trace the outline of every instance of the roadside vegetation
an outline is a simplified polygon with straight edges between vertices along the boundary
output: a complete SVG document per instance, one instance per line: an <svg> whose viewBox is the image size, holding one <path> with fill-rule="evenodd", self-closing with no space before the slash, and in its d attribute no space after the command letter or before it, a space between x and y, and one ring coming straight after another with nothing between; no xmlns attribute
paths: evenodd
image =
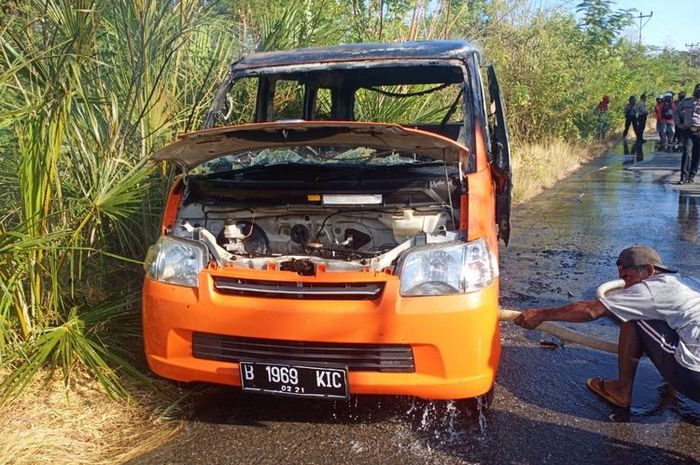
<svg viewBox="0 0 700 465"><path fill-rule="evenodd" d="M619 128L623 120L622 109L629 95L677 90L700 82L700 70L687 52L649 49L626 40L621 34L630 23L630 12L616 10L611 0L589 0L579 4L577 14L559 9L532 10L528 1L482 0L297 0L7 0L0 7L0 403L0 463L62 461L61 455L46 454L47 448L68 447L59 434L36 448L46 459L17 448L20 419L41 423L21 405L38 404L42 398L53 407L52 393L59 391L73 401L47 410L70 412L70 405L82 405L81 385L117 399L100 405L93 396L88 410L109 420L114 429L125 427L115 412L125 405L125 418L136 416L135 405L141 405L147 420L158 403L152 400L163 388L148 376L141 359L139 304L143 255L157 235L165 190L173 174L168 167L149 162L150 155L180 132L198 128L215 90L233 60L245 53L341 43L436 39L467 39L481 46L486 62L495 62L507 107L512 142L516 200L522 201L601 149L593 143L598 120L594 108L604 93L611 96L611 129ZM117 457L124 451L90 438L80 443L93 452L74 464ZM76 427L76 418L90 424L92 419L58 414L48 423L54 431ZM126 444L134 438L125 433L111 439ZM172 388L166 388L168 402L173 402ZM39 438L27 434L28 445ZM234 102L243 109L250 101Z"/></svg>

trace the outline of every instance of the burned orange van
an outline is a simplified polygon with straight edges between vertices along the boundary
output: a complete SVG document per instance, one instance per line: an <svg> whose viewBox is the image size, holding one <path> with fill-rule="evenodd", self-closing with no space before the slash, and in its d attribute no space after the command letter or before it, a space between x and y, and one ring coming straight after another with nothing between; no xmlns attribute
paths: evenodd
<svg viewBox="0 0 700 465"><path fill-rule="evenodd" d="M418 42L412 43L366 44L255 54L235 62L216 96L202 130L182 135L154 156L178 165L182 171L171 189L163 217L161 236L146 256L146 276L143 289L143 325L146 357L151 370L162 377L186 382L199 381L239 386L245 391L323 398L344 398L359 394L399 394L431 399L461 399L482 396L492 389L499 361L498 294L498 237L508 242L510 198L509 149L503 109L493 69L480 67L478 52L466 42ZM489 82L485 94L481 71Z"/></svg>

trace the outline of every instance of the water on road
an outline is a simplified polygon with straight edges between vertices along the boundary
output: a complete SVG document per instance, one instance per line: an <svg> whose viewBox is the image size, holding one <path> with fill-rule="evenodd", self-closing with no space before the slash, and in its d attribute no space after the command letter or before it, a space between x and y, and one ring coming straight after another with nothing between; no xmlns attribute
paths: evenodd
<svg viewBox="0 0 700 465"><path fill-rule="evenodd" d="M616 356L553 340L535 331L529 332L502 322L503 353L492 407L488 413L452 402L431 402L395 397L359 397L347 402L326 402L241 394L234 388L210 386L194 394L179 436L131 464L278 464L409 464L574 464L667 464L700 463L700 405L673 393L647 359L640 363L631 411L613 408L587 391L585 379L592 376L616 376ZM698 199L700 186L676 186L680 154L653 153L625 155L621 146L588 164L546 192L513 210L511 245L501 251L502 306L510 308L557 305L593 296L597 285L616 277L615 259L621 249L636 242L655 246L667 264L700 278L700 251L698 247ZM618 329L614 321L598 321L575 327L613 340Z"/></svg>

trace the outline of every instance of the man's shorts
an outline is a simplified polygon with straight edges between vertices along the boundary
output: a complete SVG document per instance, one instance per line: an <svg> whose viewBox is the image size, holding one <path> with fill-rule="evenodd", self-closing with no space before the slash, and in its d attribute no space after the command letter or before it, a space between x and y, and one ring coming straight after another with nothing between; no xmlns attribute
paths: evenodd
<svg viewBox="0 0 700 465"><path fill-rule="evenodd" d="M634 322L642 343L643 350L657 368L665 380L678 391L693 400L700 402L700 372L691 370L679 364L675 358L674 354L679 341L679 335L662 320L636 320Z"/></svg>

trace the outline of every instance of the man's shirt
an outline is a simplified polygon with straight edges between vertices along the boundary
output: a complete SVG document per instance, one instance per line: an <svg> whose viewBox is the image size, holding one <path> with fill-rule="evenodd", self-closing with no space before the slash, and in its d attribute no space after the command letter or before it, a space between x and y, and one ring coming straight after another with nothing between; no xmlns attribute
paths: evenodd
<svg viewBox="0 0 700 465"><path fill-rule="evenodd" d="M636 105L635 110L638 116L641 116L649 114L648 113L645 103L646 102L641 101Z"/></svg>
<svg viewBox="0 0 700 465"><path fill-rule="evenodd" d="M692 98L685 98L678 107L676 111L677 117L677 123L698 127L700 127L700 99L690 97Z"/></svg>
<svg viewBox="0 0 700 465"><path fill-rule="evenodd" d="M649 320L664 320L673 330L677 331L680 340L674 355L679 364L693 371L700 371L700 282L690 278L668 273L663 273L651 277L622 291L600 298L601 303L610 311L623 321L644 319Z"/></svg>
<svg viewBox="0 0 700 465"><path fill-rule="evenodd" d="M676 111L676 107L675 102L668 104L661 102L655 106L655 113L657 121L668 123L673 123L674 119L673 115ZM669 114L664 115L664 110L670 110Z"/></svg>

